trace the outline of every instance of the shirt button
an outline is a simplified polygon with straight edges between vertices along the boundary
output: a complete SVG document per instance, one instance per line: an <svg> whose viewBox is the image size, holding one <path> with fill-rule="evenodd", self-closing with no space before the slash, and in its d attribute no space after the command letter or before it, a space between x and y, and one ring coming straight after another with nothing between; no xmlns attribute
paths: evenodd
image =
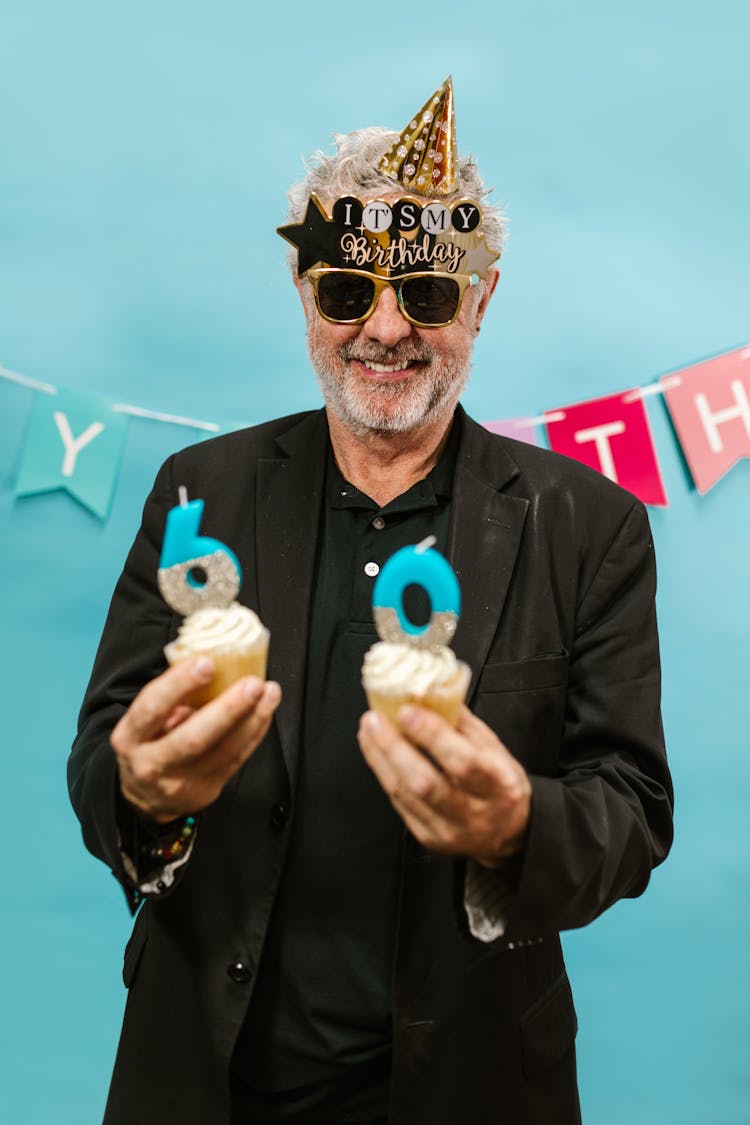
<svg viewBox="0 0 750 1125"><path fill-rule="evenodd" d="M249 968L243 961L236 961L231 963L227 967L227 974L231 980L238 984L243 983L247 983L251 978L251 973Z"/></svg>
<svg viewBox="0 0 750 1125"><path fill-rule="evenodd" d="M370 577L374 577L378 575L380 568L378 564L372 561L365 563L364 570L365 574Z"/></svg>
<svg viewBox="0 0 750 1125"><path fill-rule="evenodd" d="M378 530L382 530L385 526L385 519L381 516L376 516L372 521L372 526Z"/></svg>

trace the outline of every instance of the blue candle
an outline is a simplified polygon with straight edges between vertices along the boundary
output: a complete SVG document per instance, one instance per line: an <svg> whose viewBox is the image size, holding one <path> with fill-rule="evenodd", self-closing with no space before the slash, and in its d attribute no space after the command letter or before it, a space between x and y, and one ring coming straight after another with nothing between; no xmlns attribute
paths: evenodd
<svg viewBox="0 0 750 1125"><path fill-rule="evenodd" d="M241 567L235 554L220 540L198 535L205 502L199 498L188 502L186 489L182 485L179 489L180 503L168 512L157 578L161 594L172 608L185 615L207 606L226 607L235 599L240 588L242 577ZM206 581L201 581L192 573L197 568L204 572Z"/></svg>
<svg viewBox="0 0 750 1125"><path fill-rule="evenodd" d="M460 586L453 570L443 556L433 549L434 537L430 537L419 544L401 549L391 556L380 571L373 590L373 610L376 627L382 640L411 643L426 646L447 643L455 633L461 606ZM429 623L420 626L413 623L404 612L403 593L409 585L420 585L429 597L431 611Z"/></svg>

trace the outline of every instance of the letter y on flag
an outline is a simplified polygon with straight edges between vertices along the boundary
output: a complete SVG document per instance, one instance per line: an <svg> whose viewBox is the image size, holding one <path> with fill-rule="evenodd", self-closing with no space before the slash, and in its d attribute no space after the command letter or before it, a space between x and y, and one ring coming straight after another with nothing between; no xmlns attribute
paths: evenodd
<svg viewBox="0 0 750 1125"><path fill-rule="evenodd" d="M41 392L36 395L26 435L15 490L17 497L64 488L101 519L106 519L110 507L127 429L127 417L113 411L111 402L97 395L60 390L52 396Z"/></svg>

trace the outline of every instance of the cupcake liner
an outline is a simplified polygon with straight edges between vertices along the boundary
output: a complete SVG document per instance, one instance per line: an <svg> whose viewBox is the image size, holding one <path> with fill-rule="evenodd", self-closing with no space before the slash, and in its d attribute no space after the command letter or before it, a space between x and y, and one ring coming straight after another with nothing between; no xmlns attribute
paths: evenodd
<svg viewBox="0 0 750 1125"><path fill-rule="evenodd" d="M459 674L449 684L428 690L426 693L419 695L404 688L391 692L378 690L363 684L369 707L390 720L394 725L398 726L397 714L400 708L408 703L426 708L440 715L453 727L457 725L462 705L464 704L471 676L471 670L467 664L459 662Z"/></svg>
<svg viewBox="0 0 750 1125"><path fill-rule="evenodd" d="M236 681L244 676L253 675L265 680L270 633L265 627L261 636L252 646L240 651L217 651L203 650L199 652L185 648L176 641L167 645L164 650L168 663L172 666L187 659L193 659L199 656L206 656L214 663L215 673L210 683L197 689L186 698L186 702L193 707L199 707L216 698Z"/></svg>

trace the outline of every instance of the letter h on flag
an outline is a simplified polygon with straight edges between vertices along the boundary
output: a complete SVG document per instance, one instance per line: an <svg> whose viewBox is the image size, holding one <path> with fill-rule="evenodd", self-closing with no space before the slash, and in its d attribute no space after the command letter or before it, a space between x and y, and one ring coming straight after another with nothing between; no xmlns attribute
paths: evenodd
<svg viewBox="0 0 750 1125"><path fill-rule="evenodd" d="M665 377L662 381L666 403L698 492L704 494L741 459L750 457L750 348L746 347L728 352Z"/></svg>
<svg viewBox="0 0 750 1125"><path fill-rule="evenodd" d="M113 411L113 403L99 396L60 390L55 394L38 393L35 397L14 494L21 496L60 489L65 489L101 519L107 519L122 453L127 426L127 417Z"/></svg>

